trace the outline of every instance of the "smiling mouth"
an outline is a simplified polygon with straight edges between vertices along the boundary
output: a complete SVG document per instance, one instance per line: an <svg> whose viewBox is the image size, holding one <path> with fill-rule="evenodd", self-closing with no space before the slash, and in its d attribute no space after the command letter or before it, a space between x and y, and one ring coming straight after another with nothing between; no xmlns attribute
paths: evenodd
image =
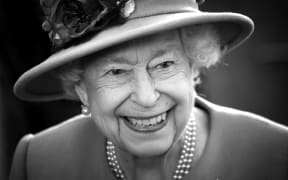
<svg viewBox="0 0 288 180"><path fill-rule="evenodd" d="M167 121L168 111L165 112L152 117L127 117L129 116L123 117L125 124L133 130L135 131L142 132L149 132L156 131L164 127L167 123Z"/></svg>

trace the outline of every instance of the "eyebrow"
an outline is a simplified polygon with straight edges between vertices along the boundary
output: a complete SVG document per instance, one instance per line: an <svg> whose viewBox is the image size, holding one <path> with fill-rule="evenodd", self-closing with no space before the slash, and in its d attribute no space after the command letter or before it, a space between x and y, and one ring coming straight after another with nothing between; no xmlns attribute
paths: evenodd
<svg viewBox="0 0 288 180"><path fill-rule="evenodd" d="M152 52L150 56L149 55L149 59L154 59L162 56L176 49L178 50L180 48L178 47L173 44L168 44L170 45L167 45L163 48L162 49L152 50ZM129 59L115 55L115 56L110 57L107 62L117 63L122 64L132 64L130 60L129 62Z"/></svg>

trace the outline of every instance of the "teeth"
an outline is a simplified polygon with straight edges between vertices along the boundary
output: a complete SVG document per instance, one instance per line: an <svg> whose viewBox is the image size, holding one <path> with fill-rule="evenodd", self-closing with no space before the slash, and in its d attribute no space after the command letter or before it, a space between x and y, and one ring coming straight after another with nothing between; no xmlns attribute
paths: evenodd
<svg viewBox="0 0 288 180"><path fill-rule="evenodd" d="M138 123L136 121L131 119L130 122L132 122L133 125L136 125Z"/></svg>
<svg viewBox="0 0 288 180"><path fill-rule="evenodd" d="M150 121L148 120L144 120L143 123L143 125L149 125Z"/></svg>
<svg viewBox="0 0 288 180"><path fill-rule="evenodd" d="M155 124L158 122L157 119L158 118L153 118L153 119L152 123Z"/></svg>
<svg viewBox="0 0 288 180"><path fill-rule="evenodd" d="M162 122L161 121L163 118L164 120L163 115L159 115L161 116L158 116L156 121L158 122ZM163 114L165 114L164 112Z"/></svg>
<svg viewBox="0 0 288 180"><path fill-rule="evenodd" d="M164 119L165 121L166 117L166 113L163 113L162 115L162 119Z"/></svg>
<svg viewBox="0 0 288 180"><path fill-rule="evenodd" d="M162 114L152 118L148 119L145 119L141 118L143 119L131 118L126 118L135 126L141 127L148 126L152 126L160 123L161 122L166 120L166 113L167 112L163 113Z"/></svg>

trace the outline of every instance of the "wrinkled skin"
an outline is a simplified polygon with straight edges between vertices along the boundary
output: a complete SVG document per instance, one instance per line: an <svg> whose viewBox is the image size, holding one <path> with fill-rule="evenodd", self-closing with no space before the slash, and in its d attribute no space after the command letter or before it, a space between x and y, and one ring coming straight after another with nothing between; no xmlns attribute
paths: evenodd
<svg viewBox="0 0 288 180"><path fill-rule="evenodd" d="M88 105L95 123L102 133L118 147L127 152L139 157L148 157L160 155L169 151L177 142L180 139L194 105L194 84L193 80L195 73L184 54L177 30L167 32L128 42L91 57L89 57L91 61L85 70L83 75L83 79L80 86L77 86L76 90L83 104ZM169 111L166 126L155 132L148 132L143 133L134 131L124 123L124 117L150 117L167 111Z"/></svg>

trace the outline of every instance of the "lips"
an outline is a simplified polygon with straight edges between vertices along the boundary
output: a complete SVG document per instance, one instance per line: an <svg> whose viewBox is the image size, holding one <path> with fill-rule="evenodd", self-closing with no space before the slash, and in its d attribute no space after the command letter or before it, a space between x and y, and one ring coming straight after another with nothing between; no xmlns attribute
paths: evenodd
<svg viewBox="0 0 288 180"><path fill-rule="evenodd" d="M135 131L146 132L156 131L160 129L166 125L168 117L167 119L167 116L168 112L166 111L163 113L159 114L155 116L149 117L129 117L127 116L123 118L126 125Z"/></svg>

